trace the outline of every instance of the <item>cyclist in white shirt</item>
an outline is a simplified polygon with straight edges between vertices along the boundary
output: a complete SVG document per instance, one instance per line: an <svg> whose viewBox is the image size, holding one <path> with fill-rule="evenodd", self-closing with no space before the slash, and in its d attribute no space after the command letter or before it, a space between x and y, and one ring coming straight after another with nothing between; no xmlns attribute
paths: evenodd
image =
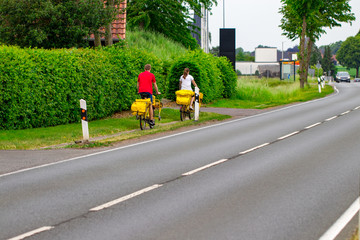
<svg viewBox="0 0 360 240"><path fill-rule="evenodd" d="M191 89L191 84L192 84L196 87L198 87L193 77L188 73L190 72L189 68L185 68L184 71L183 75L180 77L179 84L179 89L182 90L189 90L193 91L192 87ZM194 95L191 100L190 107L190 109L193 109L192 105L194 100Z"/></svg>

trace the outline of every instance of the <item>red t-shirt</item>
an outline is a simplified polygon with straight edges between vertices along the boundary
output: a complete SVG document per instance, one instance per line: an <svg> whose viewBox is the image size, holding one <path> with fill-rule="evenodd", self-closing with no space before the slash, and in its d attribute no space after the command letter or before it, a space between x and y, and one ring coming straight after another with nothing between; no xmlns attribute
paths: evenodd
<svg viewBox="0 0 360 240"><path fill-rule="evenodd" d="M156 82L154 74L150 73L152 72L145 71L141 73L140 73L138 77L139 89L139 93L142 92L149 92L149 93L153 94L152 84Z"/></svg>

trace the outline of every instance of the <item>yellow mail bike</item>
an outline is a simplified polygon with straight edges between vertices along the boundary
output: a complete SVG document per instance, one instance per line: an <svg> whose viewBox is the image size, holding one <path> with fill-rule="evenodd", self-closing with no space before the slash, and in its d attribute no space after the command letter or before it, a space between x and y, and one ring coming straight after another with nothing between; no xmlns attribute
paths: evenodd
<svg viewBox="0 0 360 240"><path fill-rule="evenodd" d="M139 120L140 125L140 129L143 130L147 127L146 126L147 124L151 130L154 126L150 124L150 99L149 97L148 99L146 95L139 94L141 95L141 99L136 99L134 103L132 104L131 109L133 115L135 115L137 120ZM161 118L161 110L163 106L163 105L160 100L156 99L154 95L153 96L153 104L154 120L155 118L155 109L158 109L158 119L160 122Z"/></svg>
<svg viewBox="0 0 360 240"><path fill-rule="evenodd" d="M192 109L190 107L191 98L196 94L192 91L190 90L180 90L175 92L176 96L176 103L179 105L181 105L180 112L180 117L181 121L187 120L186 119L187 116L190 120L193 119L194 119L194 112L195 106L194 108L195 102L196 101L193 102ZM203 94L201 93L199 93L199 106L200 108L201 104L203 98Z"/></svg>

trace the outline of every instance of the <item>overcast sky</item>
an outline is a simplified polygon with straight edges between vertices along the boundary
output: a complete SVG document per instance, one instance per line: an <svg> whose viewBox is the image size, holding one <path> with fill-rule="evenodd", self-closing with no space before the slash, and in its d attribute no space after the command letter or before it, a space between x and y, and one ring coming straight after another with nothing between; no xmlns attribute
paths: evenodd
<svg viewBox="0 0 360 240"><path fill-rule="evenodd" d="M209 28L212 38L210 45L211 48L219 45L219 29L223 27L223 10L225 1L225 28L236 28L236 48L242 47L246 51L254 51L258 45L276 47L281 51L283 43L284 50L299 44L299 39L293 42L282 35L282 30L279 26L282 15L278 13L281 6L280 0L253 0L249 1L241 0L218 0L218 5L212 9L212 15L209 15ZM347 37L356 35L360 29L360 0L350 0L350 4L352 8L352 12L355 13L356 20L351 25L342 23L342 27L336 27L332 29L326 28L327 33L322 36L316 44L318 46L330 44L340 40L344 41Z"/></svg>

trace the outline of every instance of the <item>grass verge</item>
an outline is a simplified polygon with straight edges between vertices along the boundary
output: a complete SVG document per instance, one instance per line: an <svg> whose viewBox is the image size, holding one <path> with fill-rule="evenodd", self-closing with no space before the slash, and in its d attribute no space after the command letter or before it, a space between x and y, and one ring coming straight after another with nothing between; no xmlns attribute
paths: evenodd
<svg viewBox="0 0 360 240"><path fill-rule="evenodd" d="M357 229L354 233L351 239L349 240L359 240L359 228L357 228Z"/></svg>
<svg viewBox="0 0 360 240"><path fill-rule="evenodd" d="M333 88L327 84L320 94L318 91L318 87L317 82L310 80L308 85L305 86L304 89L300 89L299 82L279 81L279 79L273 79L245 78L241 77L238 81L237 92L236 96L230 99L221 99L207 105L209 107L234 108L259 109L263 109L296 102L303 102L318 98L321 98L334 92Z"/></svg>
<svg viewBox="0 0 360 240"><path fill-rule="evenodd" d="M154 129L141 131L139 127L139 121L133 116L107 118L106 119L89 122L89 130L91 138L106 136L111 136L113 137L106 138L84 145L72 144L76 141L82 139L82 129L80 123L69 124L52 127L18 130L0 130L0 150L10 150L17 149L21 150L36 149L52 146L61 147L88 147L107 146L119 141L156 133L172 130L186 126L195 125L208 121L219 120L223 120L230 117L230 116L211 113L201 112L199 121L196 122L188 120L181 123L180 119L179 110L169 109L163 109L161 116L162 117L161 122L157 121ZM121 134L117 136L112 136L115 134Z"/></svg>

